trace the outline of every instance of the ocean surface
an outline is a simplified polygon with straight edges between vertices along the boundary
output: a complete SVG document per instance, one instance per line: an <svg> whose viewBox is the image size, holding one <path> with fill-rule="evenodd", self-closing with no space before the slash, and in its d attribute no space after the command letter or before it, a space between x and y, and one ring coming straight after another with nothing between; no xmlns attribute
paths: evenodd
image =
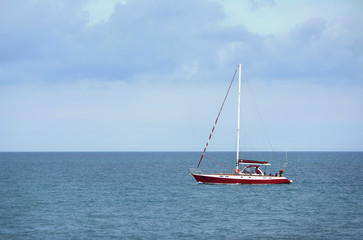
<svg viewBox="0 0 363 240"><path fill-rule="evenodd" d="M197 184L193 177L189 175L189 168L196 167L201 154L196 152L99 152L55 153L0 153L0 239L252 239L363 239L363 152L292 152L288 154L288 165L285 169L285 176L293 180L293 184L271 185L217 185ZM277 152L248 152L241 155L245 158L268 161L272 164L267 170L267 174L277 172L285 163L285 153ZM201 164L202 168L212 168L216 166L233 171L235 153L225 152L208 153Z"/></svg>

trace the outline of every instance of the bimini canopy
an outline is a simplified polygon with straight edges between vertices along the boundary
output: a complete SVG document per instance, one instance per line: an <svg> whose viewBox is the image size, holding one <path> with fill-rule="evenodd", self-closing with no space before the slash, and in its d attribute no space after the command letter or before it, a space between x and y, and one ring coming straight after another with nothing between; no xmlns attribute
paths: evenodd
<svg viewBox="0 0 363 240"><path fill-rule="evenodd" d="M239 159L239 163L242 164L258 165L272 165L268 163L269 162L263 161L249 160Z"/></svg>

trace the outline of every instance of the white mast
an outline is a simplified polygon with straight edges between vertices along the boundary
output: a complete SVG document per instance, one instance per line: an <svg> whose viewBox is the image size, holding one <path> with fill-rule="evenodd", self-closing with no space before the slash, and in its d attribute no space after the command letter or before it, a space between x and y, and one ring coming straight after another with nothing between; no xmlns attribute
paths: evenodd
<svg viewBox="0 0 363 240"><path fill-rule="evenodd" d="M238 170L239 166L239 156L240 134L240 104L241 86L241 64L238 65L239 69L239 78L238 95L238 114L237 131L237 154L236 159L236 170Z"/></svg>

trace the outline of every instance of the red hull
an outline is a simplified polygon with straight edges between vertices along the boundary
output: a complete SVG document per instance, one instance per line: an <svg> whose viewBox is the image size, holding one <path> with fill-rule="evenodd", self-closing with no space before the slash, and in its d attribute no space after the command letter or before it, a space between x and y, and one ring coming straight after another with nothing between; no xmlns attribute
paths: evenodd
<svg viewBox="0 0 363 240"><path fill-rule="evenodd" d="M214 174L216 175L208 174L192 174L196 181L201 183L220 184L286 184L291 182L288 179L284 177L257 176L251 177L246 176L232 175Z"/></svg>

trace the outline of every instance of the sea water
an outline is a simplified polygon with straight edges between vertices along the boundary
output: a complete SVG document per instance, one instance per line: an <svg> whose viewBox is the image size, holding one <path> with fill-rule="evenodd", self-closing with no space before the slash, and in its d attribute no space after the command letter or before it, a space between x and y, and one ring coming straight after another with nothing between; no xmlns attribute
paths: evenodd
<svg viewBox="0 0 363 240"><path fill-rule="evenodd" d="M131 152L109 152L80 153L0 153L0 239L209 239L363 239L363 180L361 172L363 168L363 152L293 152L288 154L288 165L285 169L285 176L295 182L291 184L271 185L217 185L197 184L188 171L190 167L196 167L201 154L196 152ZM252 152L241 154L245 158L268 161L273 165L267 170L267 174L277 172L285 162L285 153ZM232 172L234 165L234 152L211 153L202 161L201 167L223 166Z"/></svg>

